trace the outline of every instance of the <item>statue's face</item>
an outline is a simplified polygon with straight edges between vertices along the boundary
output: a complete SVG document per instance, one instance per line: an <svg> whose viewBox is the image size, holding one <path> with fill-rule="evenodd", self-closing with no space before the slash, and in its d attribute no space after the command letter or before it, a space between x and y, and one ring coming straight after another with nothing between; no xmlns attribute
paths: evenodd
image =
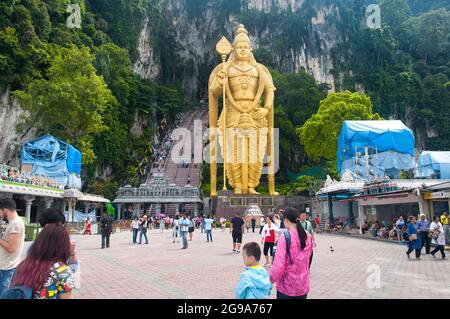
<svg viewBox="0 0 450 319"><path fill-rule="evenodd" d="M238 42L235 48L237 60L249 60L251 55L251 49L250 45L246 42Z"/></svg>

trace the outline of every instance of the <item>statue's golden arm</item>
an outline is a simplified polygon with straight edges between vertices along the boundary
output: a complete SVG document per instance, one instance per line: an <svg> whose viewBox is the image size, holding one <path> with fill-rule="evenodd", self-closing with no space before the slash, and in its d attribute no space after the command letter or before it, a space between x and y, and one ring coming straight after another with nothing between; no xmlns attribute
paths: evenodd
<svg viewBox="0 0 450 319"><path fill-rule="evenodd" d="M276 89L273 83L273 80L271 75L268 69L264 66L262 66L263 70L264 70L264 74L266 77L265 85L264 104L264 108L268 109L270 112L273 108L274 104L274 93Z"/></svg>
<svg viewBox="0 0 450 319"><path fill-rule="evenodd" d="M210 76L208 83L209 112L210 144L210 176L211 196L213 197L217 196L217 134L218 112L218 98L222 91L221 87L218 87L217 78L216 80L218 71L222 69L222 63L213 70Z"/></svg>
<svg viewBox="0 0 450 319"><path fill-rule="evenodd" d="M222 62L214 69L210 76L209 83L209 93L216 99L218 99L223 93L223 87L219 80L220 79L217 73L222 70L223 66Z"/></svg>
<svg viewBox="0 0 450 319"><path fill-rule="evenodd" d="M269 111L273 108L274 102L274 92L273 88L271 89L266 90L264 97L264 108L268 109Z"/></svg>

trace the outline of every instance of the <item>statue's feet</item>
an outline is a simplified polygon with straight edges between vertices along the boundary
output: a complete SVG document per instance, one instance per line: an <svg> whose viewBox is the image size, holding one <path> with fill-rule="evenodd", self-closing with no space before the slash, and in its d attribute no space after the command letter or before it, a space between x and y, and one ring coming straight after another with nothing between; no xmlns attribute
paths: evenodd
<svg viewBox="0 0 450 319"><path fill-rule="evenodd" d="M242 190L239 188L235 188L234 190L234 194L242 194Z"/></svg>
<svg viewBox="0 0 450 319"><path fill-rule="evenodd" d="M253 188L249 188L248 191L249 194L260 194Z"/></svg>
<svg viewBox="0 0 450 319"><path fill-rule="evenodd" d="M273 196L279 196L279 193L278 192L274 192L269 195Z"/></svg>

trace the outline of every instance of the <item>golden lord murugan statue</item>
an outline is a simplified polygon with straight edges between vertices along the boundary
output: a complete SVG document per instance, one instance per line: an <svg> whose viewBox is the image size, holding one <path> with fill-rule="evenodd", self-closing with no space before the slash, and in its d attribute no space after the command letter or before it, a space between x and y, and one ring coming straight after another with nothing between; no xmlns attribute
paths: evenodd
<svg viewBox="0 0 450 319"><path fill-rule="evenodd" d="M211 196L217 196L217 162L216 143L219 142L224 160L224 182L223 189L226 190L227 181L233 188L235 194L258 194L255 189L259 184L263 168L263 161L267 151L269 191L270 195L279 195L275 192L274 177L273 115L274 93L275 89L270 72L264 65L257 63L253 55L248 33L242 24L238 26L232 46L224 36L215 47L222 58L222 63L215 68L210 76L208 85L209 93L209 109L211 176ZM219 102L221 96L223 105L222 112L218 120Z"/></svg>

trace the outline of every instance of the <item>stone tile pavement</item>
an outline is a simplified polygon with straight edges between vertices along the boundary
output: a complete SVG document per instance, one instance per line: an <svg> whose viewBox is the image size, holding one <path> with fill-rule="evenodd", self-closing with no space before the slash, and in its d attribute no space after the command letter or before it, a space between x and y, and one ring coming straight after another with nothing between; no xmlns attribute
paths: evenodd
<svg viewBox="0 0 450 319"><path fill-rule="evenodd" d="M81 264L81 287L75 291L75 298L172 298L229 299L234 297L234 290L243 269L242 256L232 252L231 236L228 231L219 230L213 230L213 243L207 243L205 235L196 230L187 250L181 250L181 243L172 243L171 232L154 230L149 232L150 245L137 245L132 243L131 231L112 234L110 249L100 249L100 235L87 236L75 235L71 238L77 242L78 253ZM435 259L428 255L424 255L422 261L408 260L405 255L406 247L400 244L388 243L329 234L318 234L311 272L311 289L309 298L340 298L344 299L371 298L417 298L420 288L420 295L429 298L450 298L450 260L441 260L440 255ZM244 235L244 243L251 241L259 242L260 238L258 234L249 233ZM271 296L275 298L275 287Z"/></svg>

